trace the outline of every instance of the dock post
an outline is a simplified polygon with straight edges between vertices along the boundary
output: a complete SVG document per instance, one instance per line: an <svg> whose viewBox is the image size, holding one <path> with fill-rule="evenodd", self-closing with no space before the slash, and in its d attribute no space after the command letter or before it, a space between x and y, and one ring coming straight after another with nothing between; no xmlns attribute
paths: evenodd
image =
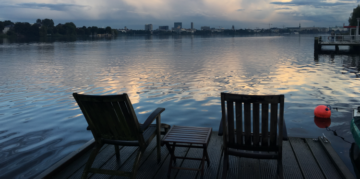
<svg viewBox="0 0 360 179"><path fill-rule="evenodd" d="M317 56L318 55L319 47L318 49L319 44L319 40L318 39L320 38L316 37L314 39L314 56Z"/></svg>
<svg viewBox="0 0 360 179"><path fill-rule="evenodd" d="M339 50L339 46L337 45L335 45L335 51L338 52Z"/></svg>

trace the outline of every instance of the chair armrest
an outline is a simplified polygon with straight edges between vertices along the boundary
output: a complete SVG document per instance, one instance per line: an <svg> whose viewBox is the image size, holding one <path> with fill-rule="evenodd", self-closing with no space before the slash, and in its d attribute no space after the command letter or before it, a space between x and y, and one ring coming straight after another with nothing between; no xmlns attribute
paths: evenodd
<svg viewBox="0 0 360 179"><path fill-rule="evenodd" d="M223 125L222 120L224 119L221 118L218 132L218 136L222 136L223 134L223 130L222 123Z"/></svg>
<svg viewBox="0 0 360 179"><path fill-rule="evenodd" d="M143 131L148 128L151 123L166 109L164 108L156 108L158 109L154 110L146 120L140 127L142 131Z"/></svg>

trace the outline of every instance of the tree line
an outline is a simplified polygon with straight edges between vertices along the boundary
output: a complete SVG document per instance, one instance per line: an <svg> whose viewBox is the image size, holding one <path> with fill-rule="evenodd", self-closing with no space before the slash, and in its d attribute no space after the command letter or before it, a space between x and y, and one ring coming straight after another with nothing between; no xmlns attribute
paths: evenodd
<svg viewBox="0 0 360 179"><path fill-rule="evenodd" d="M117 31L108 26L108 27L104 28L100 28L96 26L89 27L85 27L77 28L73 22L68 22L63 24L59 23L55 27L53 19L37 19L35 23L31 24L27 22L18 22L14 23L9 20L4 21L0 21L0 35L6 26L11 26L10 30L5 33L9 36L28 37L44 37L49 35L54 36L60 35L64 36L68 36L85 35L87 36L99 34L117 34Z"/></svg>

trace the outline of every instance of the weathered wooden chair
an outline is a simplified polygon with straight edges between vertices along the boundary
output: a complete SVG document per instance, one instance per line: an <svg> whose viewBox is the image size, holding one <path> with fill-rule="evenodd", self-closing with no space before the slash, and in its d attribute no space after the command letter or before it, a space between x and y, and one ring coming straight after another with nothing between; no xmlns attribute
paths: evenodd
<svg viewBox="0 0 360 179"><path fill-rule="evenodd" d="M219 130L219 135L223 135L223 150L224 154L223 175L222 175L225 179L229 168L229 155L239 156L240 157L264 159L278 159L277 171L278 177L283 178L282 155L282 143L283 139L287 140L286 126L283 119L284 107L284 95L242 95L226 93L221 93L221 100L222 118Z"/></svg>
<svg viewBox="0 0 360 179"><path fill-rule="evenodd" d="M153 138L156 136L157 142L157 159L159 163L161 159L160 144L161 127L165 128L165 133L170 126L160 123L161 121L160 115L166 108L157 108L147 119L143 124L139 124L138 120L134 111L133 107L127 94L117 95L98 96L92 95L86 95L74 93L73 95L83 113L85 118L87 121L95 140L95 146L87 162L81 178L87 178L88 173L98 173L102 174L126 176L128 177L135 178L141 156ZM140 146L133 167L132 172L117 171L95 168L91 168L92 165L99 151L104 144L111 144L115 146L116 159L120 160L119 145L126 146ZM156 124L150 124L155 120L156 118Z"/></svg>

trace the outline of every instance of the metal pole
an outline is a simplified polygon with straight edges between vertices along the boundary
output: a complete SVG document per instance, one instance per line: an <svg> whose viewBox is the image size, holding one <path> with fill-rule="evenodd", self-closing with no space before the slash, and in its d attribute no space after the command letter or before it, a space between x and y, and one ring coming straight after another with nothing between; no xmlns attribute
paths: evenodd
<svg viewBox="0 0 360 179"><path fill-rule="evenodd" d="M356 36L356 40L358 40L359 32L359 24L360 18L357 18L357 22L356 33L355 32Z"/></svg>

